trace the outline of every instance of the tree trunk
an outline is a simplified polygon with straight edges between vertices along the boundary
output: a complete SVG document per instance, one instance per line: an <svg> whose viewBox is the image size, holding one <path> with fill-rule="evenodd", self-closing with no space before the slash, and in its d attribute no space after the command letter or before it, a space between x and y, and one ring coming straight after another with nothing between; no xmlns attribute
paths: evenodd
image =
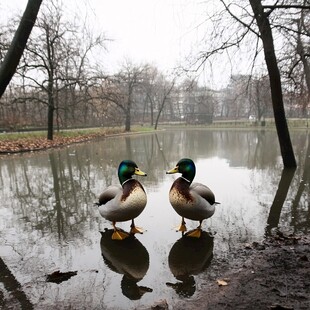
<svg viewBox="0 0 310 310"><path fill-rule="evenodd" d="M153 100L150 94L148 92L147 94L147 98L150 104L150 125L153 126L154 122L154 105ZM147 106L147 99L146 102L145 106ZM147 115L148 113L148 108L147 110Z"/></svg>
<svg viewBox="0 0 310 310"><path fill-rule="evenodd" d="M126 112L125 127L125 131L128 132L131 130L131 120L130 109L127 109Z"/></svg>
<svg viewBox="0 0 310 310"><path fill-rule="evenodd" d="M53 140L53 135L54 127L53 129L54 121L54 112L55 108L54 104L53 85L52 73L49 77L48 94L48 114L47 125L48 125L47 132L47 139L49 140Z"/></svg>
<svg viewBox="0 0 310 310"><path fill-rule="evenodd" d="M164 96L162 100L161 104L159 108L158 114L156 118L154 129L157 130L159 119L162 112L167 101L168 97L170 94L173 88L174 88L175 81L174 79L170 86L168 90L166 92L166 88L164 91ZM172 114L172 109L171 111L171 116Z"/></svg>
<svg viewBox="0 0 310 310"><path fill-rule="evenodd" d="M157 116L156 119L154 129L157 130L159 120L162 110L163 106L159 111Z"/></svg>
<svg viewBox="0 0 310 310"><path fill-rule="evenodd" d="M42 0L28 0L28 3L20 22L19 26L15 33L14 37L7 53L4 59L0 68L0 99L13 76L19 63L21 57L25 48L26 44L31 32L35 22Z"/></svg>
<svg viewBox="0 0 310 310"><path fill-rule="evenodd" d="M282 90L280 75L274 48L272 33L268 17L264 12L262 5L261 0L249 0L257 22L263 44L265 59L269 75L272 101L275 121L284 167L296 167L296 162L291 141L286 119L283 101Z"/></svg>
<svg viewBox="0 0 310 310"><path fill-rule="evenodd" d="M129 83L128 89L128 93L127 104L125 110L125 117L126 115L125 124L125 131L128 132L131 130L131 112L132 100L133 84Z"/></svg>
<svg viewBox="0 0 310 310"><path fill-rule="evenodd" d="M54 114L54 110L55 110L52 102L49 102L48 107L48 119L47 123L48 123L47 135L47 139L49 140L53 140L53 133L54 129L53 126Z"/></svg>

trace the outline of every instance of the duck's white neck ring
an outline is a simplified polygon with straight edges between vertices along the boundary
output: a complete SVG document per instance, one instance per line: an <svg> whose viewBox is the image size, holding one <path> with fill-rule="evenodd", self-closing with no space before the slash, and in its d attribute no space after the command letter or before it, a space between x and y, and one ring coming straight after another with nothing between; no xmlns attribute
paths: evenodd
<svg viewBox="0 0 310 310"><path fill-rule="evenodd" d="M123 185L127 182L134 179L131 178L126 180L120 185L123 187Z"/></svg>
<svg viewBox="0 0 310 310"><path fill-rule="evenodd" d="M191 183L189 180L182 176L180 177L182 178L189 183Z"/></svg>

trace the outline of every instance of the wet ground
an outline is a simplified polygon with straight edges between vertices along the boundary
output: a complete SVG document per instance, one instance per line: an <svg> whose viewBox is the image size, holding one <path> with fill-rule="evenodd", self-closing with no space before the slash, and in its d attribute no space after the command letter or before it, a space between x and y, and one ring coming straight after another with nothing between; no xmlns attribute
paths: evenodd
<svg viewBox="0 0 310 310"><path fill-rule="evenodd" d="M268 238L262 242L246 245L243 249L233 252L228 260L215 262L212 267L213 273L209 273L209 282L200 292L194 300L180 302L172 309L296 309L310 309L310 236L286 236L281 233L279 233L274 236Z"/></svg>

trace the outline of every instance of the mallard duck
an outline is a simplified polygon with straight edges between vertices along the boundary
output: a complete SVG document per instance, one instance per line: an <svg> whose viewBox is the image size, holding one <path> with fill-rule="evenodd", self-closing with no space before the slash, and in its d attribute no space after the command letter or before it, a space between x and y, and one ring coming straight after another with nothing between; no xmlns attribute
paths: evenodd
<svg viewBox="0 0 310 310"><path fill-rule="evenodd" d="M147 202L147 197L144 189L140 182L139 182L131 177L134 175L146 176L146 174L139 169L136 163L130 160L125 160L120 163L118 170L118 176L121 185L111 185L104 190L99 197L99 202L95 204L99 205L99 212L101 216L110 221L112 221L114 232L112 235L112 239L122 240L128 237L129 234L116 227L116 222L120 222L132 220L130 234L142 233L142 229L135 226L134 219L141 214L145 207Z"/></svg>
<svg viewBox="0 0 310 310"><path fill-rule="evenodd" d="M199 226L194 230L187 233L187 236L200 238L201 232L201 225L203 220L211 217L215 211L215 197L212 191L207 186L200 183L192 183L195 176L196 170L195 164L191 159L183 158L177 163L176 167L166 172L168 174L180 173L183 175L176 179L172 185L169 194L169 199L172 206L175 210L182 218L181 224L177 229L183 233L187 230L184 218L199 221Z"/></svg>

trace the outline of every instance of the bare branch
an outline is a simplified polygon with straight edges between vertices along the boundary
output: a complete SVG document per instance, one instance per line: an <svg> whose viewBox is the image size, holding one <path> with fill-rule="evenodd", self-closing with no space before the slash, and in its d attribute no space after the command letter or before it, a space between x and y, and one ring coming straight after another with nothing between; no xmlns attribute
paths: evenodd
<svg viewBox="0 0 310 310"><path fill-rule="evenodd" d="M248 24L244 22L233 13L230 9L230 5L231 4L227 5L224 0L220 0L229 14L237 21L243 26L252 32L259 37L260 36L258 32L253 29L252 29L251 25L252 26L255 20L255 19L253 16L250 24Z"/></svg>
<svg viewBox="0 0 310 310"><path fill-rule="evenodd" d="M296 5L292 4L288 5L281 5L277 4L275 5L262 5L262 8L265 9L269 9L273 10L278 9L295 9L310 10L310 6L306 5Z"/></svg>

